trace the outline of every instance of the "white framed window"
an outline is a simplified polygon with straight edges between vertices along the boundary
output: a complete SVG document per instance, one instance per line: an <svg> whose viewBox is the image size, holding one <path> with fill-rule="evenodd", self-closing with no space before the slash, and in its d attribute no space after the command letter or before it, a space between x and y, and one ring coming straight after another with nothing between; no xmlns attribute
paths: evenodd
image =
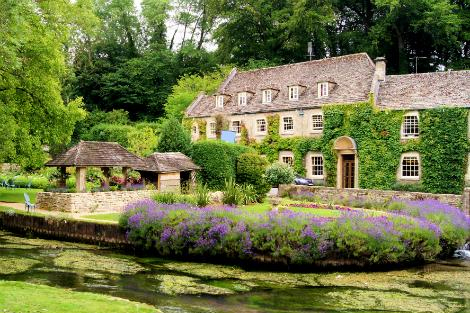
<svg viewBox="0 0 470 313"><path fill-rule="evenodd" d="M266 133L267 130L266 119L257 119L256 122L256 132L261 134Z"/></svg>
<svg viewBox="0 0 470 313"><path fill-rule="evenodd" d="M323 115L321 114L313 114L312 117L312 131L317 132L321 132L323 129Z"/></svg>
<svg viewBox="0 0 470 313"><path fill-rule="evenodd" d="M289 89L289 100L294 101L300 100L299 99L299 86L290 86Z"/></svg>
<svg viewBox="0 0 470 313"><path fill-rule="evenodd" d="M287 133L295 131L294 130L294 126L293 117L289 116L287 117L283 117L282 120L282 124L283 124L282 128L283 132Z"/></svg>
<svg viewBox="0 0 470 313"><path fill-rule="evenodd" d="M217 96L216 97L216 108L223 108L224 104L224 97L225 96L219 95Z"/></svg>
<svg viewBox="0 0 470 313"><path fill-rule="evenodd" d="M312 178L322 179L324 175L324 163L323 156L321 155L314 155L312 156L311 157L311 172Z"/></svg>
<svg viewBox="0 0 470 313"><path fill-rule="evenodd" d="M262 102L265 103L271 103L272 101L272 90L270 89L265 89L267 90L263 90L263 95Z"/></svg>
<svg viewBox="0 0 470 313"><path fill-rule="evenodd" d="M318 84L318 98L328 97L329 92L328 87L328 82L321 82L319 83Z"/></svg>
<svg viewBox="0 0 470 313"><path fill-rule="evenodd" d="M198 133L198 129L197 125L193 125L192 127L192 131L193 135L197 135Z"/></svg>
<svg viewBox="0 0 470 313"><path fill-rule="evenodd" d="M419 180L420 176L420 161L419 154L414 152L410 153L406 153L402 155L400 165L400 178L406 180Z"/></svg>
<svg viewBox="0 0 470 313"><path fill-rule="evenodd" d="M241 133L241 122L239 121L232 121L232 131L234 131L237 135Z"/></svg>
<svg viewBox="0 0 470 313"><path fill-rule="evenodd" d="M286 164L290 166L293 166L294 162L294 156L292 151L280 151L279 154L279 162Z"/></svg>
<svg viewBox="0 0 470 313"><path fill-rule="evenodd" d="M208 137L216 137L216 122L209 122L208 133Z"/></svg>
<svg viewBox="0 0 470 313"><path fill-rule="evenodd" d="M417 138L419 135L419 114L416 112L410 112L412 113L407 113L404 117L402 125L402 137L403 139L410 138Z"/></svg>
<svg viewBox="0 0 470 313"><path fill-rule="evenodd" d="M238 93L238 105L239 105L243 106L247 104L247 93L245 92L240 92L242 93Z"/></svg>

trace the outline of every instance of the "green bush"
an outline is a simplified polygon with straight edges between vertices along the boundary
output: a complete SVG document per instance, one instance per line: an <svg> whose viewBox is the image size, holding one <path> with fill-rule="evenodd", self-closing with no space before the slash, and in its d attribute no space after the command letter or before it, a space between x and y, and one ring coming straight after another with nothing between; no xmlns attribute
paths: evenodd
<svg viewBox="0 0 470 313"><path fill-rule="evenodd" d="M94 141L101 141L116 142L125 147L129 147L129 134L133 132L135 128L129 125L106 124L102 123L94 126L85 133L83 135L81 139L85 140Z"/></svg>
<svg viewBox="0 0 470 313"><path fill-rule="evenodd" d="M293 168L283 163L275 162L267 168L265 173L267 182L273 187L277 187L281 184L290 184L294 181L295 175Z"/></svg>
<svg viewBox="0 0 470 313"><path fill-rule="evenodd" d="M208 187L204 184L198 184L197 188L196 186L194 197L195 195L196 205L199 207L203 207L207 206L210 202L210 196Z"/></svg>
<svg viewBox="0 0 470 313"><path fill-rule="evenodd" d="M191 151L191 139L189 133L185 130L180 122L175 118L170 118L164 122L162 126L159 140L157 146L157 151L162 152L180 152L186 155L189 155Z"/></svg>
<svg viewBox="0 0 470 313"><path fill-rule="evenodd" d="M158 203L173 204L178 203L184 203L196 205L196 198L192 195L186 195L174 192L158 192L153 196L153 200L157 202Z"/></svg>
<svg viewBox="0 0 470 313"><path fill-rule="evenodd" d="M258 196L257 191L253 185L247 184L242 184L240 188L241 196L240 203L246 205L257 202Z"/></svg>
<svg viewBox="0 0 470 313"><path fill-rule="evenodd" d="M256 201L261 202L265 197L270 188L270 186L267 182L265 178L265 172L268 165L266 158L254 153L244 153L239 155L237 159L236 178L237 183L242 184L247 184L252 185L254 190L256 194Z"/></svg>
<svg viewBox="0 0 470 313"><path fill-rule="evenodd" d="M239 155L248 152L255 152L253 149L245 146L212 140L205 140L203 141L199 141L193 144L192 153L192 158L195 163L201 167L201 169L198 174L199 180L213 190L222 190L226 180L231 179L235 180L236 170L236 162Z"/></svg>
<svg viewBox="0 0 470 313"><path fill-rule="evenodd" d="M229 179L225 181L225 185L223 193L222 201L224 204L233 205L237 205L241 203L242 201L242 197L243 197L241 188L238 186L232 178L229 178Z"/></svg>

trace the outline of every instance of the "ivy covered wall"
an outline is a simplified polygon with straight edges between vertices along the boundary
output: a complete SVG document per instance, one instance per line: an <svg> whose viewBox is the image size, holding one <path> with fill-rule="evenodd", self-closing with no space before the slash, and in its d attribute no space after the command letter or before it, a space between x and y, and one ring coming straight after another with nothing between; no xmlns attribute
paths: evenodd
<svg viewBox="0 0 470 313"><path fill-rule="evenodd" d="M400 140L400 133L401 125L405 111L379 110L369 102L353 104L323 106L324 122L323 134L320 138L304 137L282 138L279 134L279 114L268 116L268 133L262 142L254 145L261 153L266 155L270 161L277 161L279 151L288 150L294 152L294 165L296 172L305 175L304 158L309 151L323 152L326 177L326 185L335 187L336 177L337 157L333 147L334 140L342 136L349 136L356 141L358 151L359 169L359 187L370 189L397 189L397 173L402 153L415 151L420 153L422 174L420 182L414 189L434 193L461 193L463 189L469 148L467 132L468 133L467 110L459 108L439 108L420 112L420 135L418 139Z"/></svg>

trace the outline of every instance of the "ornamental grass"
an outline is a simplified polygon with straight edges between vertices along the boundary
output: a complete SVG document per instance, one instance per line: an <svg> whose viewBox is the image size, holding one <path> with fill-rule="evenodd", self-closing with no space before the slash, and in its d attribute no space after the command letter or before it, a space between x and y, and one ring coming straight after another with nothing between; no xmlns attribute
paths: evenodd
<svg viewBox="0 0 470 313"><path fill-rule="evenodd" d="M340 218L320 217L308 212L297 212L294 208L260 213L252 212L233 206L210 206L201 208L188 204L161 204L149 199L136 202L127 206L119 223L127 229L129 240L142 249L164 256L196 256L218 259L253 261L268 260L268 262L306 265L315 264L324 260L351 260L366 264L396 264L431 261L443 255L463 244L470 234L470 219L454 207L431 201L399 202L393 212L371 215L365 211L342 209ZM305 207L315 210L316 207L307 203Z"/></svg>

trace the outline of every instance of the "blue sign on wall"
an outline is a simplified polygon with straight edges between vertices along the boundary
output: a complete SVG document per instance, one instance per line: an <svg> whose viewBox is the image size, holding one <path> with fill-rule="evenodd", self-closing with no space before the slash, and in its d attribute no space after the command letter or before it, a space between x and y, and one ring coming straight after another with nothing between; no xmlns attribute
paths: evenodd
<svg viewBox="0 0 470 313"><path fill-rule="evenodd" d="M221 131L221 140L227 142L231 143L235 143L236 135L237 134L233 131Z"/></svg>

